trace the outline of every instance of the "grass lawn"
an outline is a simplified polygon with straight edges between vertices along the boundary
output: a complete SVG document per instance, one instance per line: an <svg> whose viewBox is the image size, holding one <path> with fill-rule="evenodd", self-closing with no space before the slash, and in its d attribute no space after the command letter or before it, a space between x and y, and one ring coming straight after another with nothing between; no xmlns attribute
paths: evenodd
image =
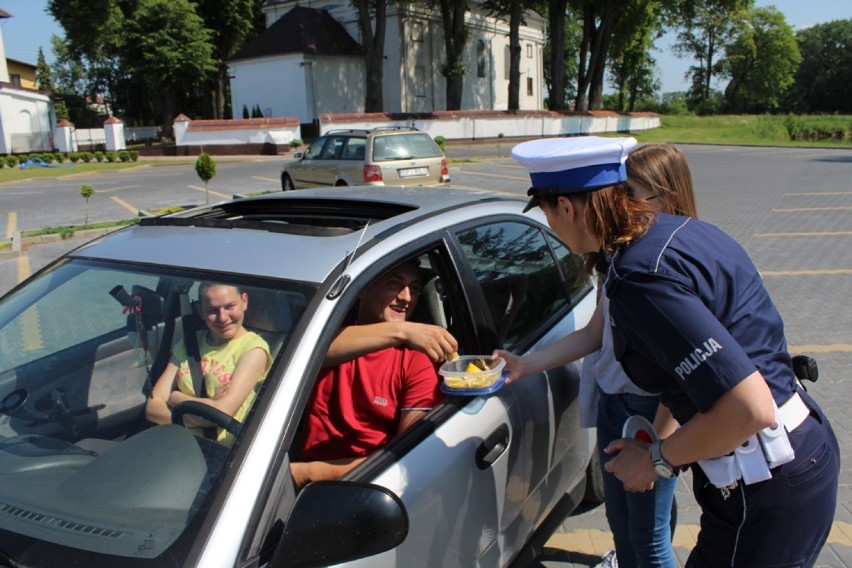
<svg viewBox="0 0 852 568"><path fill-rule="evenodd" d="M195 158L179 158L164 160L143 160L135 162L105 162L99 163L94 161L87 163L80 161L75 164L67 161L62 164L54 163L53 167L29 167L23 170L16 166L12 168L5 166L0 170L0 184L7 182L12 182L31 179L64 177L68 176L101 172L122 170L141 167L151 167L171 165L195 165Z"/></svg>
<svg viewBox="0 0 852 568"><path fill-rule="evenodd" d="M661 116L662 128L631 133L640 143L660 142L722 144L841 148L852 149L852 116L806 116L796 117L761 115L681 116ZM791 130L805 139L791 140L789 134ZM835 138L817 140L821 136Z"/></svg>

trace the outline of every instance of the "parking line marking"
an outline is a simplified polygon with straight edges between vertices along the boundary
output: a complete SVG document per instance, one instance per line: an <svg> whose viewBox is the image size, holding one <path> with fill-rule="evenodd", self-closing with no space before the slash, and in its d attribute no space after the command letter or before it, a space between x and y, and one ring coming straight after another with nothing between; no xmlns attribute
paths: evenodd
<svg viewBox="0 0 852 568"><path fill-rule="evenodd" d="M114 188L102 189L98 189L97 192L100 193L105 193L114 192L119 190L133 188L137 187L141 187L141 184L134 184L136 185L131 185L115 187Z"/></svg>
<svg viewBox="0 0 852 568"><path fill-rule="evenodd" d="M139 215L139 210L120 198L113 195L110 199L114 201L114 202L128 210L135 215Z"/></svg>
<svg viewBox="0 0 852 568"><path fill-rule="evenodd" d="M10 211L8 214L7 228L5 234L6 239L12 239L17 228L17 213L14 211Z"/></svg>
<svg viewBox="0 0 852 568"><path fill-rule="evenodd" d="M852 275L852 269L823 269L815 270L798 270L760 271L761 276L768 276L772 277L781 276L807 276L818 275L822 276L827 275Z"/></svg>
<svg viewBox="0 0 852 568"><path fill-rule="evenodd" d="M848 195L852 195L852 192L848 191L841 191L837 192L794 192L783 194L786 196L804 196L808 197L815 196L825 196Z"/></svg>
<svg viewBox="0 0 852 568"><path fill-rule="evenodd" d="M22 346L25 351L34 351L42 348L43 344L40 328L40 320L38 312L38 307L34 306L26 310L22 315L22 321L21 334ZM17 258L17 277L19 283L27 278L31 275L32 270L29 256L22 255Z"/></svg>
<svg viewBox="0 0 852 568"><path fill-rule="evenodd" d="M210 195L213 195L227 199L230 199L234 196L220 193L216 192L212 190L208 190L203 187L196 186L192 185L187 185L188 188L203 192L209 192Z"/></svg>
<svg viewBox="0 0 852 568"><path fill-rule="evenodd" d="M465 170L465 175L472 175L484 177L495 177L505 179L514 179L529 182L529 176L515 176L496 174L492 173L478 172L473 171Z"/></svg>
<svg viewBox="0 0 852 568"><path fill-rule="evenodd" d="M848 353L852 352L852 345L848 344L828 344L824 345L802 345L796 346L788 345L788 349L790 353Z"/></svg>
<svg viewBox="0 0 852 568"><path fill-rule="evenodd" d="M834 231L832 232L789 232L767 233L756 233L752 236L759 238L770 237L810 237L841 236L852 236L852 231Z"/></svg>
<svg viewBox="0 0 852 568"><path fill-rule="evenodd" d="M772 209L772 212L799 212L822 211L835 211L852 210L852 206L839 206L837 207L813 207L791 208L778 208Z"/></svg>
<svg viewBox="0 0 852 568"><path fill-rule="evenodd" d="M263 177L259 176L249 176L253 179L258 179L256 180L275 182L280 182L280 179Z"/></svg>
<svg viewBox="0 0 852 568"><path fill-rule="evenodd" d="M20 283L31 275L31 266L29 257L25 255L22 255L17 258L17 279L18 283Z"/></svg>

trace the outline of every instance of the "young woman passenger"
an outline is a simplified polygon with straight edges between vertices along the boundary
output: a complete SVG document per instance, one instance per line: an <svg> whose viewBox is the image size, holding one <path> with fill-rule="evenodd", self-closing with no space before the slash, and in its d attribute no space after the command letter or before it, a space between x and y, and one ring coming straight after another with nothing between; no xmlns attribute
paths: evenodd
<svg viewBox="0 0 852 568"><path fill-rule="evenodd" d="M495 353L507 361L510 381L525 375L551 368L585 357L581 379L581 421L583 426L596 427L598 450L601 454L601 465L609 458L602 452L611 442L620 438L624 423L631 415L640 415L653 422L659 435L664 436L673 431L675 425L669 413L658 404L658 397L635 386L624 373L613 352L611 335L604 323L608 318L608 301L605 295L599 294L597 307L588 325L542 351L519 357L504 351ZM605 507L608 523L613 534L615 549L606 554L598 566L605 568L616 565L620 568L645 567L661 568L676 566L671 543L676 479L659 480L649 492L637 493L627 492L619 480L611 473L604 470ZM634 197L645 202L656 211L696 217L692 178L686 161L679 149L672 145L654 144L633 150L628 156L626 163L628 183ZM599 276L599 293L603 290L605 270Z"/></svg>
<svg viewBox="0 0 852 568"><path fill-rule="evenodd" d="M613 351L632 383L657 395L681 426L662 440L651 445L635 439L615 439L604 451L611 457L604 468L615 475L629 492L646 492L662 479L672 479L684 465L692 468L694 494L702 510L701 529L686 567L812 567L830 532L836 505L840 448L826 416L797 382L783 332L783 323L752 261L736 242L714 226L694 219L654 212L622 180L621 168L633 139L573 138L525 142L513 149L513 156L529 169L532 181L530 206L540 206L553 230L578 254L600 253L608 259L605 292L609 300ZM596 187L576 183L584 179L598 179Z"/></svg>

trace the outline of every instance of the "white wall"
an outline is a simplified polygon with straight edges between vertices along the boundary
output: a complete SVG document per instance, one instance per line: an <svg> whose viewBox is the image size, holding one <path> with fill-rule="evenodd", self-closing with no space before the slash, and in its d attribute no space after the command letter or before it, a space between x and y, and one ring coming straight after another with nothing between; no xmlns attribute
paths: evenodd
<svg viewBox="0 0 852 568"><path fill-rule="evenodd" d="M363 113L364 103L364 72L363 59L359 57L343 58L334 58L318 56L303 58L300 53L252 60L238 61L230 63L233 114L235 118L241 118L243 105L250 111L259 104L265 118L297 116L301 123L310 123L322 113Z"/></svg>
<svg viewBox="0 0 852 568"><path fill-rule="evenodd" d="M0 89L0 123L2 123L2 136L0 140L0 154L6 154L14 152L45 151L52 151L52 140L51 135L54 127L55 118L52 112L52 102L48 96L33 92L4 87ZM24 138L30 138L35 144L35 138L39 138L44 146L29 146L30 142L20 141Z"/></svg>
<svg viewBox="0 0 852 568"><path fill-rule="evenodd" d="M2 24L5 19L0 17L0 82L9 82L10 79L8 71L7 60L6 62L5 46L2 29Z"/></svg>
<svg viewBox="0 0 852 568"><path fill-rule="evenodd" d="M231 79L233 118L241 118L243 105L250 111L258 104L266 117L298 116L301 122L310 122L312 109L309 108L303 69L300 65L303 57L295 54L232 62L230 66L230 74L236 78Z"/></svg>
<svg viewBox="0 0 852 568"><path fill-rule="evenodd" d="M661 127L660 117L656 115L611 115L602 116L580 115L565 115L553 112L535 112L525 113L521 111L518 115L495 116L493 112L481 117L467 115L463 113L445 118L408 120L409 121L377 120L373 117L360 122L349 120L334 122L334 115L325 119L321 125L321 134L336 129L369 129L382 126L413 126L433 137L442 136L448 140L468 140L503 137L508 138L599 134L631 132Z"/></svg>

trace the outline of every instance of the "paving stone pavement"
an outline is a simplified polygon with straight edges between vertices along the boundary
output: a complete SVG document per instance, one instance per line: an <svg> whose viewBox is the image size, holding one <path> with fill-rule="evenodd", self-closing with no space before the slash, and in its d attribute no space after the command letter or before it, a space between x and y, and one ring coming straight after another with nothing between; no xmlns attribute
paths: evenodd
<svg viewBox="0 0 852 568"><path fill-rule="evenodd" d="M848 401L852 400L852 310L849 306L852 278L852 151L784 148L690 146L682 147L692 168L700 217L721 227L745 247L762 274L773 299L785 321L785 329L791 352L804 352L818 358L820 381L807 387L830 417L841 446L841 471L834 527L816 565L822 568L852 567L852 411ZM546 549L533 566L545 568L593 567L612 543L602 506L570 515L549 541ZM32 247L20 258L0 260L0 291L9 290L18 280L18 275L34 271L83 241L72 240ZM679 566L683 566L697 534L700 510L692 497L689 474L683 475L677 489L678 523L674 541ZM496 149L458 147L449 151L473 156L496 155ZM503 157L508 150L508 143L502 150Z"/></svg>

